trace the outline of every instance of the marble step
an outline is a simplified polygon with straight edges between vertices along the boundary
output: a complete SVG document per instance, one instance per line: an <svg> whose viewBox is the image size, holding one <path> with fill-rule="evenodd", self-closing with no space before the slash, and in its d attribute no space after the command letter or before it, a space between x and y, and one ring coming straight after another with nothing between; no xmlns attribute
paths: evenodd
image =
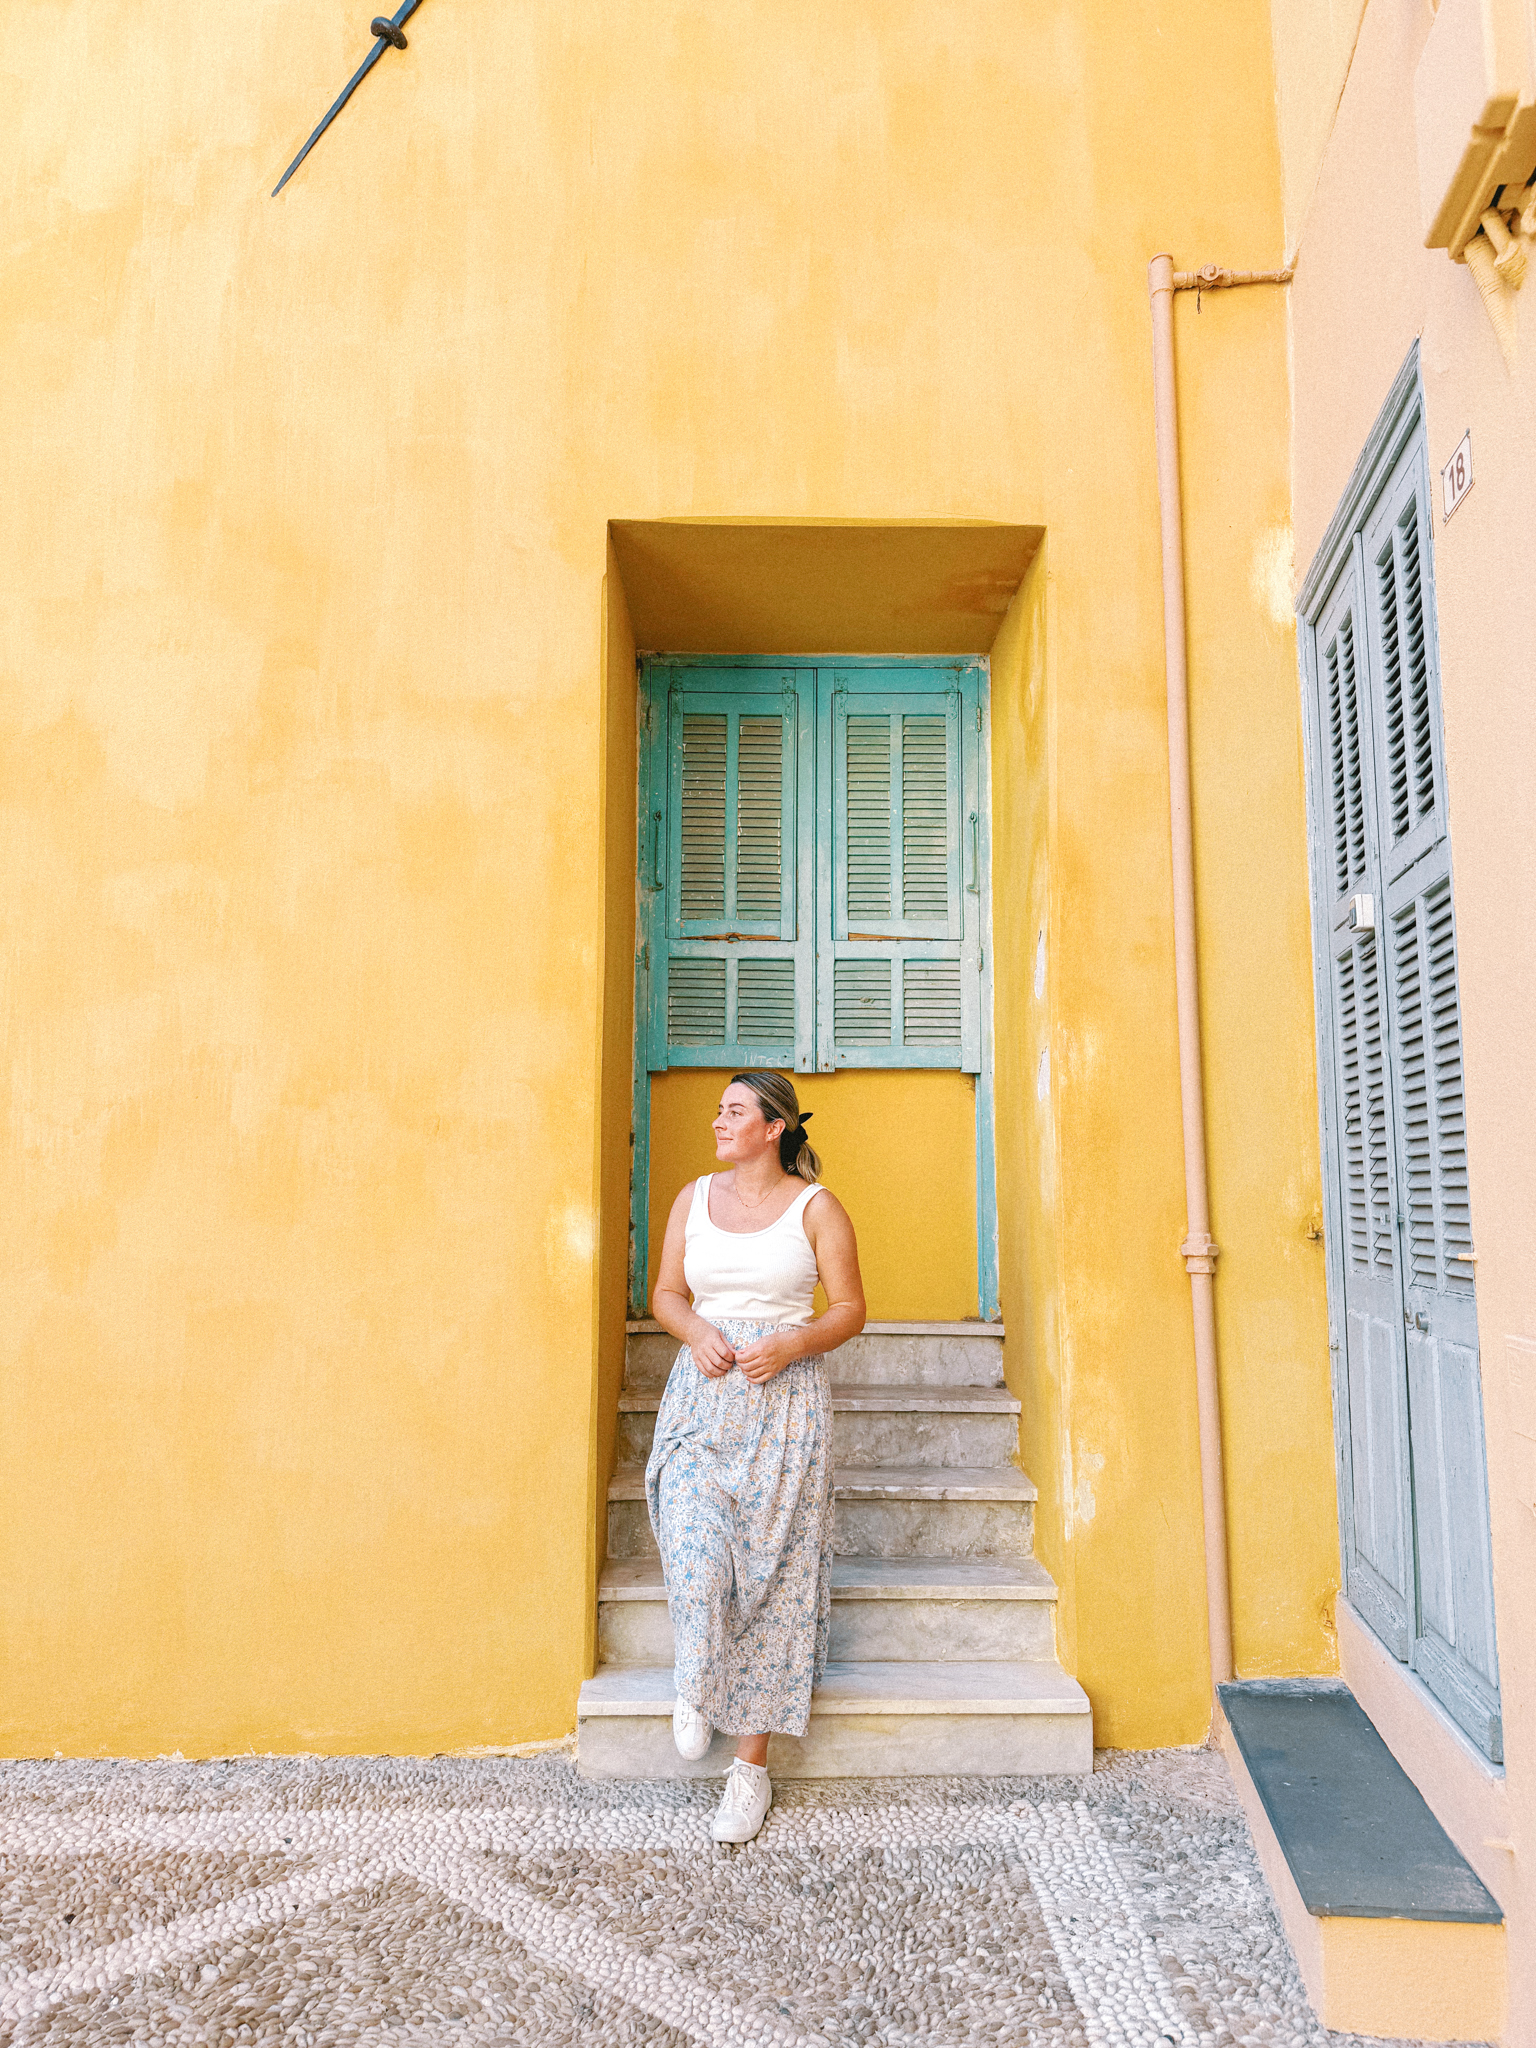
<svg viewBox="0 0 1536 2048"><path fill-rule="evenodd" d="M952 1323L870 1322L861 1335L827 1355L827 1370L834 1385L1002 1386L1004 1326L976 1321ZM627 1323L625 1390L633 1393L661 1390L680 1345L651 1320Z"/></svg>
<svg viewBox="0 0 1536 2048"><path fill-rule="evenodd" d="M1092 1769L1091 1705L1081 1687L1050 1660L1006 1662L833 1662L814 1696L805 1737L772 1736L769 1768L778 1778L1015 1775L1086 1773ZM718 1734L705 1758L689 1764L678 1755L672 1740L673 1676L669 1665L634 1668L601 1667L580 1689L578 1707L578 1765L587 1778L718 1777L735 1753L735 1738Z"/></svg>
<svg viewBox="0 0 1536 2048"><path fill-rule="evenodd" d="M1056 1586L1034 1558L997 1561L939 1558L838 1557L832 1571L831 1658L839 1662L982 1662L1049 1659L1055 1655L1054 1622ZM607 1666L671 1665L674 1643L659 1558L610 1561L601 1574L598 1599L598 1659Z"/></svg>
<svg viewBox="0 0 1536 2048"><path fill-rule="evenodd" d="M1020 1401L1003 1387L837 1386L833 1388L834 1456L840 1464L960 1467L1003 1466L1017 1453ZM624 1392L619 1398L617 1461L644 1464L651 1447L660 1392Z"/></svg>
<svg viewBox="0 0 1536 2048"><path fill-rule="evenodd" d="M951 1468L921 1467L838 1468L834 1473L834 1550L839 1556L922 1557L1024 1557L1032 1553L1034 1484L1015 1467ZM618 1468L608 1489L608 1558L645 1558L657 1554L644 1496L644 1473L638 1465Z"/></svg>

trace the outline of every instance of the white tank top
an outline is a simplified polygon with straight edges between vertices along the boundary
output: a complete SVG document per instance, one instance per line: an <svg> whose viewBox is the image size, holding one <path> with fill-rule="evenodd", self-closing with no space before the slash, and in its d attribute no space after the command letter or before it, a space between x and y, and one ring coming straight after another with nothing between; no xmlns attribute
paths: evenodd
<svg viewBox="0 0 1536 2048"><path fill-rule="evenodd" d="M696 1182L686 1226L684 1270L697 1313L711 1322L727 1318L796 1326L810 1322L818 1275L815 1254L804 1230L803 1211L821 1190L820 1184L810 1184L773 1223L752 1233L722 1231L709 1217L708 1194L713 1176L701 1176Z"/></svg>

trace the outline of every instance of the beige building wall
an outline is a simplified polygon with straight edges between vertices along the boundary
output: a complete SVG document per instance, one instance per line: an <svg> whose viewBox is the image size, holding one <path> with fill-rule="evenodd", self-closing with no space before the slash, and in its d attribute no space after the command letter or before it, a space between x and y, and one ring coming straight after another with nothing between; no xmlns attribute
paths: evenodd
<svg viewBox="0 0 1536 2048"><path fill-rule="evenodd" d="M1536 521L1536 288L1528 284L1514 306L1519 345L1506 362L1468 268L1423 247L1412 86L1432 15L1422 0L1369 0L1346 87L1300 234L1293 302L1297 563L1304 574L1379 407L1413 340L1419 339L1434 503L1434 564L1463 1023L1468 1134L1506 1764L1499 1773L1476 1758L1403 1671L1392 1668L1358 1626L1344 1629L1344 1670L1438 1815L1504 1907L1510 1931L1510 2043L1536 2043L1536 1633L1531 1622L1536 1569L1536 1050L1536 844L1536 658L1527 556ZM1447 522L1437 472L1470 429L1476 483ZM1275 10L1279 71L1304 75L1309 54Z"/></svg>
<svg viewBox="0 0 1536 2048"><path fill-rule="evenodd" d="M1306 218L1355 51L1366 0L1271 0L1277 128L1281 147L1283 208L1287 250L1293 250Z"/></svg>

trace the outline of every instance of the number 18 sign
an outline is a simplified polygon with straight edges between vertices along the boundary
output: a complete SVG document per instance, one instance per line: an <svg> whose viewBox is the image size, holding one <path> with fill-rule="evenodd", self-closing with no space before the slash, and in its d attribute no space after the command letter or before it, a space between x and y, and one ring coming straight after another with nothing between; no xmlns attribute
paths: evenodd
<svg viewBox="0 0 1536 2048"><path fill-rule="evenodd" d="M1447 521L1464 499L1473 482L1473 476L1470 431L1468 431L1442 470L1443 504L1443 518Z"/></svg>

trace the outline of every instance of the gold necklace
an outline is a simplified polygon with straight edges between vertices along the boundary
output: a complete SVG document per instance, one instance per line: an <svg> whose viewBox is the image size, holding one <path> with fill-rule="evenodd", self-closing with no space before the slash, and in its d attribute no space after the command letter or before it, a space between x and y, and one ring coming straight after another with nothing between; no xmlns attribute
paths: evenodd
<svg viewBox="0 0 1536 2048"><path fill-rule="evenodd" d="M752 1211L763 1205L767 1198L767 1193L756 1202L748 1202L736 1186L733 1178L733 1192L740 1205ZM770 1194L776 1190L769 1189Z"/></svg>

